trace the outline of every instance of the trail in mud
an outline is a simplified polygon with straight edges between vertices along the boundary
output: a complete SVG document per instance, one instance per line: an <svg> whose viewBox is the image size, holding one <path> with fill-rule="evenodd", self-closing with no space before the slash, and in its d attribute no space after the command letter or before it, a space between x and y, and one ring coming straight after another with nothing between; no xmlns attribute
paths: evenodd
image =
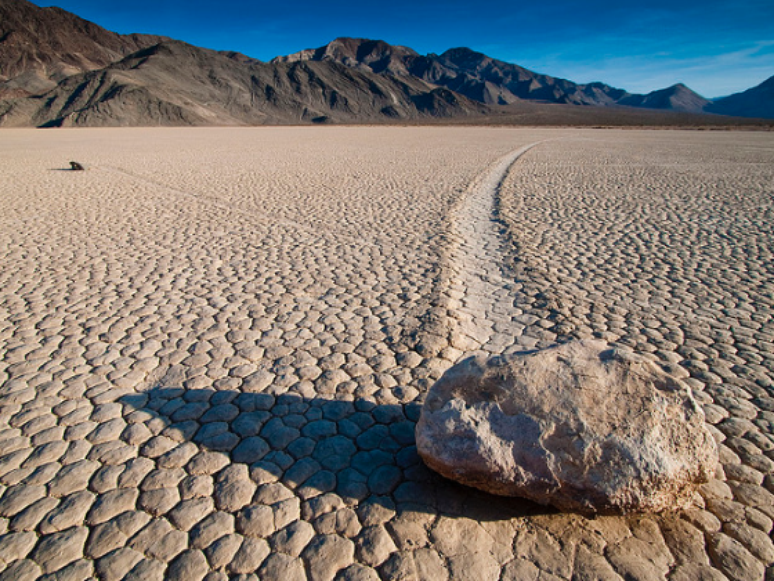
<svg viewBox="0 0 774 581"><path fill-rule="evenodd" d="M501 354L507 351L519 351L536 347L541 339L529 333L528 325L534 322L535 317L525 313L519 306L518 290L520 286L507 266L505 258L511 251L503 233L503 229L496 216L496 204L498 191L505 177L520 157L541 142L536 142L513 151L496 162L474 182L455 212L457 245L452 252L448 266L450 273L447 291L452 300L451 315L454 319L451 332L454 343L465 352L482 351L491 354Z"/></svg>

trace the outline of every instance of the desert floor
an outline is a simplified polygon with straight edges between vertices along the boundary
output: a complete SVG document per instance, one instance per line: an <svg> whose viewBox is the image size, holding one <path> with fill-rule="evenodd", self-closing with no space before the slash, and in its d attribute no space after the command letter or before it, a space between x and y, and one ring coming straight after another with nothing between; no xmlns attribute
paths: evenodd
<svg viewBox="0 0 774 581"><path fill-rule="evenodd" d="M3 130L0 142L0 579L227 579L543 579L760 579L774 575L774 436L774 133L475 128L320 128ZM443 480L424 467L413 446L415 423L427 388L460 357L478 349L497 354L587 335L630 346L670 367L690 384L719 443L722 467L687 511L666 515L586 518L515 499L493 497ZM64 171L73 159L88 167L84 172Z"/></svg>

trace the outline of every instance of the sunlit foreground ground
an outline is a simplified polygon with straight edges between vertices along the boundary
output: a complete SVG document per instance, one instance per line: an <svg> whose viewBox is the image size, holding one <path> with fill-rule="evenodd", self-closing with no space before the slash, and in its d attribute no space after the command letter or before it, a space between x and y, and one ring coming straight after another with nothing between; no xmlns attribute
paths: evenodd
<svg viewBox="0 0 774 581"><path fill-rule="evenodd" d="M774 559L771 536L774 513L774 260L774 136L769 133L441 128L265 128L235 129L4 130L0 139L0 579L121 579L337 579L761 579ZM670 515L585 518L514 499L492 497L443 480L426 470L412 444L423 395L441 373L466 353L517 351L593 335L649 354L689 381L720 444L721 469L688 511ZM87 172L63 171L72 159L86 165Z"/></svg>

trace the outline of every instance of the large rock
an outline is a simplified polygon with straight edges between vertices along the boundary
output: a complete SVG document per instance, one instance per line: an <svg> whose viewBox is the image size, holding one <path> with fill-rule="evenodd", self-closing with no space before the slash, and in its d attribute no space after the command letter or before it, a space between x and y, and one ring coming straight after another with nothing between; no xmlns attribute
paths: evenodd
<svg viewBox="0 0 774 581"><path fill-rule="evenodd" d="M685 384L643 358L596 341L578 341L535 352L492 358L470 357L447 371L429 391L416 430L417 449L428 466L450 479L497 495L518 496L565 510L586 513L622 513L680 508L688 505L697 486L712 477L717 463L717 447L704 422L704 415Z"/></svg>

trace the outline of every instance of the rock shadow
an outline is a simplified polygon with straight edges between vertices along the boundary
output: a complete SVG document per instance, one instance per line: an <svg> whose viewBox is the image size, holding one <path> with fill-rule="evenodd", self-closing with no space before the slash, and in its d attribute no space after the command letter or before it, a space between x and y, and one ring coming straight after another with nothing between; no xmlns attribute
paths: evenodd
<svg viewBox="0 0 774 581"><path fill-rule="evenodd" d="M71 161L67 163L69 163L70 167L63 167L49 168L49 171L63 171L67 172L80 171L85 171L87 168L80 163L75 161Z"/></svg>
<svg viewBox="0 0 774 581"><path fill-rule="evenodd" d="M276 396L265 393L246 393L232 390L194 389L158 385L147 390L123 396L121 402L130 408L125 414L132 423L144 422L155 433L180 443L193 442L202 450L226 454L231 463L247 464L252 479L259 483L276 480L292 491L304 503L335 492L349 506L375 502L391 510L465 517L485 521L553 513L552 509L521 499L498 497L447 480L426 467L416 451L414 429L420 414L421 404L380 405L367 401L350 402L320 398L307 398L291 393ZM139 448L142 455L144 446L154 445L150 440Z"/></svg>

